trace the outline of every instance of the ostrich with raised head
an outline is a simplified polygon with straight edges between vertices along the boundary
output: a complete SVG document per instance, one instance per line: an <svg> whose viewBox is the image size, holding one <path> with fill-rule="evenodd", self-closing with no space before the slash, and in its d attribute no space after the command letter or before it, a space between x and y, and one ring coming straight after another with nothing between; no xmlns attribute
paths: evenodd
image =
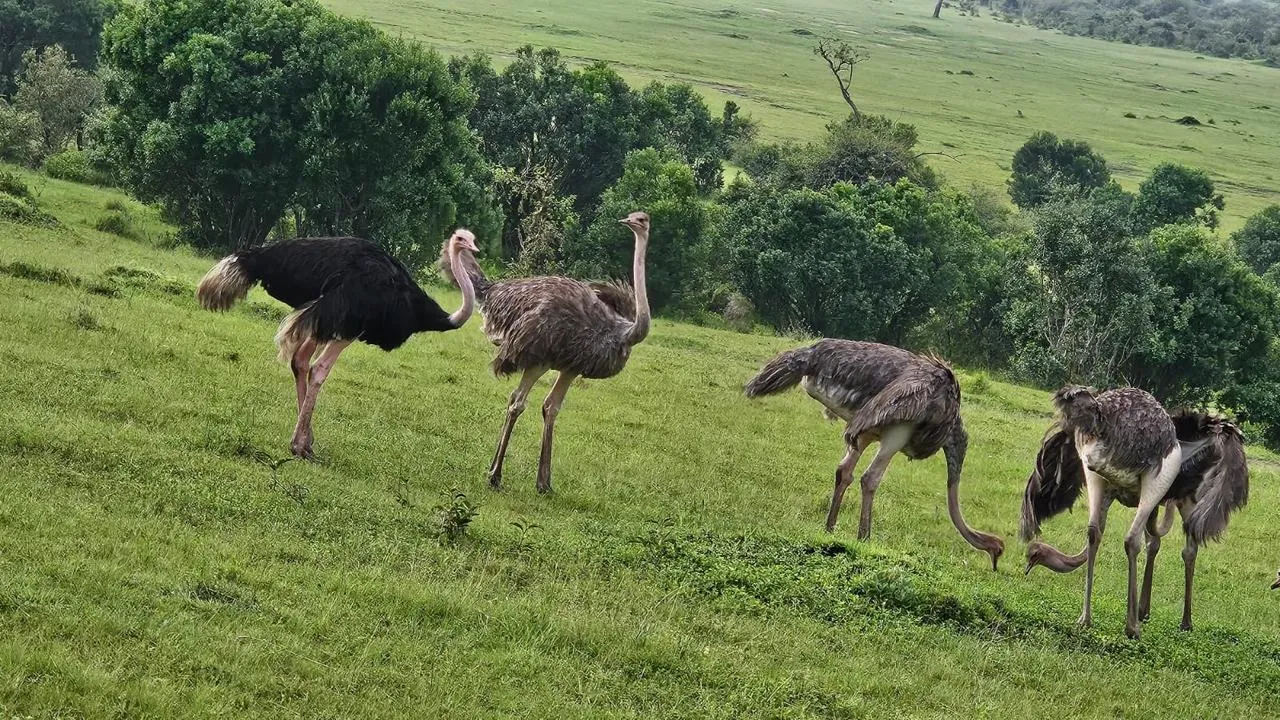
<svg viewBox="0 0 1280 720"><path fill-rule="evenodd" d="M554 425L569 387L577 377L596 379L610 378L621 372L630 357L631 348L645 339L651 324L645 281L645 261L651 221L646 213L636 212L618 221L634 232L633 284L587 282L560 276L542 276L490 282L474 258L466 257L457 269L443 257L441 262L456 283L473 284L483 321L483 330L497 350L491 366L496 376L522 375L512 394L488 476L492 488L501 489L504 461L510 437L534 384L547 372L557 371L557 378L543 405L543 432L536 487L540 493L550 492Z"/></svg>
<svg viewBox="0 0 1280 720"><path fill-rule="evenodd" d="M918 355L899 348L875 343L824 338L811 346L781 353L747 384L745 391L750 398L782 392L798 384L825 408L824 413L829 419L844 419L846 454L836 469L834 488L826 523L828 533L835 528L842 501L862 453L872 442L880 442L876 455L861 477L861 514L857 538L866 540L870 535L874 495L892 458L900 451L911 459L925 459L943 450L948 472L948 513L955 527L970 545L989 554L995 570L1004 547L1002 538L970 528L961 514L958 491L968 440L960 414L960 390L958 380L949 366L940 359Z"/></svg>
<svg viewBox="0 0 1280 720"><path fill-rule="evenodd" d="M1243 436L1236 425L1221 417L1201 412L1181 411L1171 417L1180 460L1176 476L1159 501L1166 508L1163 521L1157 521L1158 509L1152 511L1143 528L1147 543L1147 556L1137 610L1138 621L1148 620L1155 561L1164 535L1171 529L1175 506L1183 522L1184 599L1181 629L1192 630L1192 589L1196 557L1201 546L1220 537L1225 530L1231 513L1245 505L1248 498L1248 473ZM1026 488L1020 525L1023 540L1030 541L1038 535L1043 521L1070 508L1088 483L1086 466L1074 433L1061 424L1052 427L1042 444ZM1067 557L1045 545L1033 542L1028 551L1028 571L1038 563L1060 572L1068 572L1078 567L1078 558ZM1107 504L1112 497L1129 506L1137 505L1142 495L1131 490L1104 493L1103 502ZM1163 422L1134 423L1159 429L1163 439ZM1145 411L1155 419L1154 409Z"/></svg>
<svg viewBox="0 0 1280 720"><path fill-rule="evenodd" d="M350 237L294 239L237 251L218 262L199 283L197 299L206 310L225 311L241 300L257 282L272 297L294 308L281 324L275 338L281 361L289 363L294 374L299 414L290 446L294 456L313 459L312 416L320 389L343 350L357 340L391 351L401 346L413 333L452 330L463 326L472 314L476 303L473 288L464 273L462 306L450 315L419 286L401 263L371 241ZM477 251L474 235L466 229L457 229L444 245L449 262L458 269Z"/></svg>

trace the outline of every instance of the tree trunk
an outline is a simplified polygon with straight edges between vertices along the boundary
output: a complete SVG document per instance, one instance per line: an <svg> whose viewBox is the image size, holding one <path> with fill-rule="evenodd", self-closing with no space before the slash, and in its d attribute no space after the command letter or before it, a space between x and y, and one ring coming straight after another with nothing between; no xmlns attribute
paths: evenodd
<svg viewBox="0 0 1280 720"><path fill-rule="evenodd" d="M933 18L937 19L940 15L941 10L943 5L943 0L937 0L933 13Z"/></svg>

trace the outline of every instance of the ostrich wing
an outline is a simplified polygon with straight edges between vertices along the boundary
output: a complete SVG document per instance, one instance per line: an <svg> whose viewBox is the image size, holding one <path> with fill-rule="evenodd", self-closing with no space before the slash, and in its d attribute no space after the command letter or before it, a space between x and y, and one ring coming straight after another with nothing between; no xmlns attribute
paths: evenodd
<svg viewBox="0 0 1280 720"><path fill-rule="evenodd" d="M1053 426L1045 436L1026 486L1020 521L1020 535L1024 541L1028 541L1039 534L1041 522L1071 508L1076 501L1085 483L1084 469L1074 442L1074 433L1059 426Z"/></svg>
<svg viewBox="0 0 1280 720"><path fill-rule="evenodd" d="M1186 519L1185 528L1188 535L1198 544L1219 538L1226 528L1230 513L1246 504L1248 499L1249 474L1244 448L1244 437L1236 425L1222 418L1202 413L1184 413L1175 417L1179 441L1191 445L1206 445L1191 460L1184 463L1175 485L1187 480L1196 484L1195 497L1196 504ZM1184 474L1197 477L1184 478Z"/></svg>
<svg viewBox="0 0 1280 720"><path fill-rule="evenodd" d="M588 285L600 301L618 315L630 321L634 321L636 314L634 291L630 285L623 281L611 281L609 282L587 282Z"/></svg>

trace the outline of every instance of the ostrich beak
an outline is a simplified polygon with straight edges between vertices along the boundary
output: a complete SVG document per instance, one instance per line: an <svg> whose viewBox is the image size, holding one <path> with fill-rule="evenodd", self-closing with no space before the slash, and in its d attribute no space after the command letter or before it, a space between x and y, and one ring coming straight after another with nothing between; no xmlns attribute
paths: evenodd
<svg viewBox="0 0 1280 720"><path fill-rule="evenodd" d="M1037 563L1032 560L1028 560L1024 570L1024 576L1028 576Z"/></svg>
<svg viewBox="0 0 1280 720"><path fill-rule="evenodd" d="M478 253L479 249L474 240L464 237L462 245L464 248L474 253Z"/></svg>

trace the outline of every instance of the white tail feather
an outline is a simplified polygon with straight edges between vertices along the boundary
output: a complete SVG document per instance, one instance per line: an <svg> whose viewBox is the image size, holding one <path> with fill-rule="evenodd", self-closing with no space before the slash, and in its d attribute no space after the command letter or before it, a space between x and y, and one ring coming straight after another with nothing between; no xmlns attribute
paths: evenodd
<svg viewBox="0 0 1280 720"><path fill-rule="evenodd" d="M218 262L202 279L197 290L197 298L201 306L206 310L223 311L230 309L234 304L245 297L254 282L240 265L235 255L230 255Z"/></svg>

